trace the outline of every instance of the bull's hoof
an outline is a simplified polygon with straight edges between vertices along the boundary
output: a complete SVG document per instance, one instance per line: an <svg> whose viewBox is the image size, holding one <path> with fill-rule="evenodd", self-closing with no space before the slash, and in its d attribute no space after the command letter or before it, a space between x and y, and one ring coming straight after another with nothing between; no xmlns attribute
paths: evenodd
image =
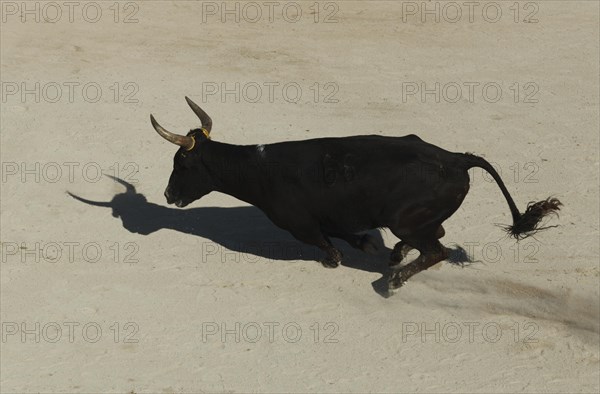
<svg viewBox="0 0 600 394"><path fill-rule="evenodd" d="M328 251L326 255L321 261L322 265L327 268L337 268L343 257L342 253L338 250L334 248L333 248L329 250Z"/></svg>
<svg viewBox="0 0 600 394"><path fill-rule="evenodd" d="M388 291L389 295L391 295L395 294L398 290L406 281L406 280L403 276L401 270L400 272L394 273L391 277L388 282Z"/></svg>
<svg viewBox="0 0 600 394"><path fill-rule="evenodd" d="M339 261L337 261L329 259L324 259L320 261L325 268L337 268L339 265Z"/></svg>
<svg viewBox="0 0 600 394"><path fill-rule="evenodd" d="M360 240L359 249L366 253L372 254L376 254L378 250L378 247L375 238L368 234L364 234L361 238Z"/></svg>
<svg viewBox="0 0 600 394"><path fill-rule="evenodd" d="M390 256L389 266L392 267L399 265L402 262L403 258L402 253L393 251Z"/></svg>

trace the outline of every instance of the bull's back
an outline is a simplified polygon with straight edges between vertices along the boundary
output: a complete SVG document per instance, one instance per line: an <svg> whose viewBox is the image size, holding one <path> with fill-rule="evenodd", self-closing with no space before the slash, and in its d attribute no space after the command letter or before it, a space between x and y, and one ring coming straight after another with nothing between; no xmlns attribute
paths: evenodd
<svg viewBox="0 0 600 394"><path fill-rule="evenodd" d="M273 195L289 203L289 208L304 212L319 221L324 229L329 231L354 232L377 227L387 227L389 220L398 215L398 209L414 209L424 202L435 199L436 191L446 182L445 171L454 165L457 155L423 141L415 135L401 137L363 136L340 138L328 138L281 144L275 144L270 151L285 161L297 163L298 169L277 185L279 190Z"/></svg>

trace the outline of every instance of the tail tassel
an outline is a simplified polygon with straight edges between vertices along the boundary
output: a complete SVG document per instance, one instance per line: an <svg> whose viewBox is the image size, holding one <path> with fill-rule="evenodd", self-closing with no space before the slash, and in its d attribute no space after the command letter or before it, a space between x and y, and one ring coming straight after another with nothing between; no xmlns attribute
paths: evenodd
<svg viewBox="0 0 600 394"><path fill-rule="evenodd" d="M552 226L538 227L544 217L552 214L558 216L558 212L563 204L556 198L548 198L548 199L536 202L530 202L527 207L526 211L510 226L506 226L505 230L513 237L519 240L526 238L538 232L538 231L558 226Z"/></svg>

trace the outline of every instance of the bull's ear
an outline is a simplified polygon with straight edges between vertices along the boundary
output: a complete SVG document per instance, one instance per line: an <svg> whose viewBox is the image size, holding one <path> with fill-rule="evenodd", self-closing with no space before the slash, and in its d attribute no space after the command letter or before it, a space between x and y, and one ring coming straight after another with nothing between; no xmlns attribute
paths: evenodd
<svg viewBox="0 0 600 394"><path fill-rule="evenodd" d="M194 129L190 130L187 134L187 136L194 137L199 141L203 140L202 136L203 136L207 139L211 139L210 134L208 131L203 128L198 128L200 129Z"/></svg>

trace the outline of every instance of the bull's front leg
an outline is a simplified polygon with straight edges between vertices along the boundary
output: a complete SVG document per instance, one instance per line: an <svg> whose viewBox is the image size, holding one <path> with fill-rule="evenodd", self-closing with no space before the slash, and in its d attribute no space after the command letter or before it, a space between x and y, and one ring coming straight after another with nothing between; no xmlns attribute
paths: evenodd
<svg viewBox="0 0 600 394"><path fill-rule="evenodd" d="M322 239L318 240L318 242L314 244L326 253L325 257L322 259L320 261L324 267L329 268L337 268L342 259L343 255L338 249L333 246L330 240L326 237L322 235Z"/></svg>
<svg viewBox="0 0 600 394"><path fill-rule="evenodd" d="M325 252L325 257L320 260L324 267L329 268L337 268L342 259L343 255L338 249L334 247L329 238L322 232L320 223L312 218L308 213L302 214L299 211L292 219L279 222L279 226L286 229L298 240L307 244L313 245L319 248ZM304 220L298 221L298 217Z"/></svg>
<svg viewBox="0 0 600 394"><path fill-rule="evenodd" d="M299 232L291 232L294 237L303 242L309 244L316 246L325 252L325 257L320 261L325 268L337 268L342 259L343 255L338 249L334 247L328 237L323 234L319 231Z"/></svg>

